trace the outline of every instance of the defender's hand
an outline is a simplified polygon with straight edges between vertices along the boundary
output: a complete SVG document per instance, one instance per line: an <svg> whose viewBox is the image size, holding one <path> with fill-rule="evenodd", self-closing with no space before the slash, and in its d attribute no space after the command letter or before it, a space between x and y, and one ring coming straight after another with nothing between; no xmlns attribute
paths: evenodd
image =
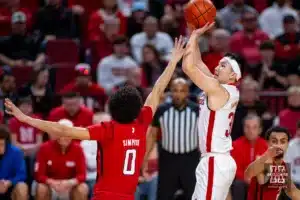
<svg viewBox="0 0 300 200"><path fill-rule="evenodd" d="M5 101L5 108L6 106L5 111L6 113L15 117L19 120L19 121L24 122L26 121L26 117L27 117L19 108L15 106L13 102L9 99L6 98Z"/></svg>
<svg viewBox="0 0 300 200"><path fill-rule="evenodd" d="M172 55L171 60L177 63L178 62L179 62L183 55L185 51L184 47L185 43L184 39L181 35L178 40L178 38L175 38L175 43L174 47L172 51Z"/></svg>

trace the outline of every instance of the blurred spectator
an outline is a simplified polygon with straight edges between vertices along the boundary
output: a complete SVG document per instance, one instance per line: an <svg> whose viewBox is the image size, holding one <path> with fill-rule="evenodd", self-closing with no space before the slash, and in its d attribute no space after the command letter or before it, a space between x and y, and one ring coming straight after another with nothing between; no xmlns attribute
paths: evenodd
<svg viewBox="0 0 300 200"><path fill-rule="evenodd" d="M250 79L244 79L240 87L240 100L235 114L233 126L231 136L234 141L243 135L243 122L242 124L244 117L245 117L250 114L255 114L261 117L267 112L267 107L263 102L259 100L259 86L257 82Z"/></svg>
<svg viewBox="0 0 300 200"><path fill-rule="evenodd" d="M158 31L158 21L155 17L150 16L145 19L143 28L143 32L135 34L131 39L130 42L132 50L132 53L135 59L138 63L142 63L142 50L145 44L150 44L154 45L164 59L168 60L168 58L170 54L173 47L173 41L171 37L166 33Z"/></svg>
<svg viewBox="0 0 300 200"><path fill-rule="evenodd" d="M143 175L145 176L139 176L139 184L136 191L135 196L135 200L140 200L144 199L141 197L147 197L147 200L157 200L156 196L157 192L158 172L158 152L157 145L155 145L148 158L147 163L148 163L147 170Z"/></svg>
<svg viewBox="0 0 300 200"><path fill-rule="evenodd" d="M103 34L103 25L105 21L109 18L114 18L118 19L119 23L119 29L118 34L126 34L127 23L126 19L123 14L119 11L118 5L116 0L104 0L103 3L103 7L91 14L88 24L88 26L89 40L92 41L97 40L98 37Z"/></svg>
<svg viewBox="0 0 300 200"><path fill-rule="evenodd" d="M146 10L146 4L143 2L139 1L135 1L132 5L131 11L132 13L130 17L128 18L127 23L127 37L130 38L135 34L143 31L143 22L147 15Z"/></svg>
<svg viewBox="0 0 300 200"><path fill-rule="evenodd" d="M230 34L227 30L223 29L216 29L214 30L213 30L209 40L210 46L210 47L209 51L202 54L202 58L204 62L212 73L214 73L215 69L219 64L219 62L227 52L229 52L229 43L231 35Z"/></svg>
<svg viewBox="0 0 300 200"><path fill-rule="evenodd" d="M0 23L6 22L9 23L11 22L11 18L13 13L19 11L23 12L26 16L26 26L28 30L30 30L32 26L32 15L31 11L27 8L23 7L21 7L20 2L20 0L8 0L10 1L6 1L5 6L1 7L0 5Z"/></svg>
<svg viewBox="0 0 300 200"><path fill-rule="evenodd" d="M11 72L7 71L4 71L0 76L0 109L4 115L4 122L6 122L6 120L10 118L10 116L6 114L4 106L4 100L5 98L9 98L11 100L15 103L17 102L18 97L16 92L15 91L16 86L15 79Z"/></svg>
<svg viewBox="0 0 300 200"><path fill-rule="evenodd" d="M25 183L26 179L26 169L25 162L22 151L18 148L11 144L10 139L10 133L6 126L2 125L0 127L0 186L0 200L10 200L11 198L15 200L28 200L28 188Z"/></svg>
<svg viewBox="0 0 300 200"><path fill-rule="evenodd" d="M199 113L198 105L188 100L189 89L186 79L178 78L171 82L171 90L172 102L163 104L159 107L154 116L152 125L149 130L147 141L147 149L146 151L144 167L147 167L147 161L152 150L156 142L161 139L159 142L159 170L157 200L161 200L172 199L177 189L184 189L185 199L191 199L193 192L196 179L194 173L199 161L200 155L198 148L198 135L197 125Z"/></svg>
<svg viewBox="0 0 300 200"><path fill-rule="evenodd" d="M96 182L97 172L97 165L98 163L96 162L97 152L97 142L95 141L85 140L80 142L80 144L83 150L85 157L87 169L86 180L86 182L89 188L89 198L91 198L93 191L94 186ZM105 113L101 113L100 115L99 113L97 120L94 121L94 124L97 124L103 122L109 121L111 120L111 116L109 114Z"/></svg>
<svg viewBox="0 0 300 200"><path fill-rule="evenodd" d="M71 138L62 137L57 139L48 141L41 146L37 156L36 167L35 165L36 182L33 193L36 193L36 200L47 200L61 198L59 199L86 200L88 195L88 187L85 183L86 177L86 166L84 154L82 148L78 144L73 142ZM63 118L59 123L66 126L73 126L72 122Z"/></svg>
<svg viewBox="0 0 300 200"><path fill-rule="evenodd" d="M30 96L32 100L33 106L33 112L37 114L39 114L44 118L48 115L53 105L54 94L52 90L51 86L49 83L49 68L46 66L42 66L41 68L33 71L32 76L32 80L27 84L21 87L18 91L18 95L21 97L26 97Z"/></svg>
<svg viewBox="0 0 300 200"><path fill-rule="evenodd" d="M225 29L226 29L231 32L239 31L243 29L242 25L241 24L241 16L243 12L248 12L252 13L256 12L255 9L249 6L244 3L244 0L231 0L233 1L224 8L219 11L218 16L218 17Z"/></svg>
<svg viewBox="0 0 300 200"><path fill-rule="evenodd" d="M297 123L300 118L300 86L293 86L288 89L288 108L285 109L280 112L278 116L279 124L279 125L284 127L288 129L292 135L290 136L294 137L296 133L297 125Z"/></svg>
<svg viewBox="0 0 300 200"><path fill-rule="evenodd" d="M176 16L168 15L164 15L160 20L160 29L161 31L166 33L171 36L172 40L178 37L179 32L178 29L179 24L178 23L175 17Z"/></svg>
<svg viewBox="0 0 300 200"><path fill-rule="evenodd" d="M292 180L299 188L300 186L300 151L299 153L300 145L300 120L298 120L296 133L295 138L290 141L289 146L285 155L284 161L290 164L291 166L291 172Z"/></svg>
<svg viewBox="0 0 300 200"><path fill-rule="evenodd" d="M121 84L126 82L127 78L128 69L138 67L136 63L131 57L127 55L128 51L128 43L126 38L122 36L119 36L114 40L113 45L114 52L113 54L102 59L99 63L97 68L97 72L98 84L105 88L106 92L109 93L117 86Z"/></svg>
<svg viewBox="0 0 300 200"><path fill-rule="evenodd" d="M291 178L294 183L299 187L300 187L300 151L299 153L300 145L300 121L298 118L297 128L295 136L296 137L289 142L289 146L285 155L285 159L284 157L285 162L290 164L291 168Z"/></svg>
<svg viewBox="0 0 300 200"><path fill-rule="evenodd" d="M152 87L160 75L163 71L166 65L166 63L161 60L159 52L156 49L153 45L147 44L143 47L143 60L141 66L141 67L143 71L143 78L144 76L146 86L150 87L151 85Z"/></svg>
<svg viewBox="0 0 300 200"><path fill-rule="evenodd" d="M262 126L260 117L256 115L250 114L245 117L243 124L244 136L242 136L233 142L233 149L230 153L236 162L237 166L237 170L235 179L231 187L231 192L233 200L246 200L247 194L247 188L248 186L244 179L244 173L249 164L256 160L257 157L261 155L267 150L268 146L266 141L259 136L262 132Z"/></svg>
<svg viewBox="0 0 300 200"><path fill-rule="evenodd" d="M241 21L243 26L243 30L235 33L233 35L230 42L230 48L232 52L240 55L245 58L248 64L256 64L260 61L259 46L262 42L269 39L267 34L258 29L257 22L257 12L250 11L246 11L246 12L241 13Z"/></svg>
<svg viewBox="0 0 300 200"><path fill-rule="evenodd" d="M300 41L300 33L298 27L297 21L293 15L288 15L283 17L283 34L280 35L276 37L276 57L284 61L289 61L293 60L298 56L300 55L300 45L299 47Z"/></svg>
<svg viewBox="0 0 300 200"><path fill-rule="evenodd" d="M287 0L275 0L277 1L273 3L273 5L264 10L261 14L259 18L259 23L262 30L268 34L271 39L272 39L283 33L283 24L282 24L284 16L289 15L293 15L299 23L298 13L288 5Z"/></svg>
<svg viewBox="0 0 300 200"><path fill-rule="evenodd" d="M85 106L81 104L80 98L79 94L71 92L72 93L67 93L63 95L62 100L62 106L55 108L50 112L49 116L49 120L52 121L56 121L56 122L62 119L67 119L71 121L75 125L73 126L81 127L85 127L89 126L93 124L93 112Z"/></svg>
<svg viewBox="0 0 300 200"><path fill-rule="evenodd" d="M80 35L79 30L78 23L75 19L71 9L66 8L62 6L61 0L46 0L46 6L42 8L37 12L36 21L34 28L37 31L44 37L46 41L49 40L63 38L79 38Z"/></svg>
<svg viewBox="0 0 300 200"><path fill-rule="evenodd" d="M83 96L83 101L84 103L87 107L95 112L103 111L105 103L106 103L107 97L103 88L102 88L97 84L92 81L91 73L91 69L90 65L84 63L80 63L75 66L75 70L77 74L77 75L74 81L66 85L62 88L59 93L62 94L73 92L75 92L79 93L82 98Z"/></svg>
<svg viewBox="0 0 300 200"><path fill-rule="evenodd" d="M33 172L35 155L38 149L42 142L43 138L41 133L40 130L33 127L27 124L23 123L19 121L15 118L13 118L9 120L9 128L11 132L11 136L13 144L17 146L21 149L22 149L24 153L27 166L28 183L31 184L31 183L33 179ZM19 99L18 106L21 111L27 115L31 116L31 117L39 119L39 117L33 114L32 102L30 97L26 97L28 98Z"/></svg>
<svg viewBox="0 0 300 200"><path fill-rule="evenodd" d="M38 42L36 38L31 37L27 32L26 27L26 23L27 19L25 14L21 11L13 13L11 20L11 24L12 32L10 36L1 38L0 41L0 63L13 67L18 66L18 67L29 66L38 67L45 62L45 57L44 53L40 52L40 42Z"/></svg>
<svg viewBox="0 0 300 200"><path fill-rule="evenodd" d="M287 64L282 63L275 60L275 48L273 42L269 41L264 41L260 46L261 63L260 63L256 65L249 65L247 72L252 78L259 82L259 88L266 90L271 89L284 89L288 86L288 82L286 77L288 74L288 68Z"/></svg>

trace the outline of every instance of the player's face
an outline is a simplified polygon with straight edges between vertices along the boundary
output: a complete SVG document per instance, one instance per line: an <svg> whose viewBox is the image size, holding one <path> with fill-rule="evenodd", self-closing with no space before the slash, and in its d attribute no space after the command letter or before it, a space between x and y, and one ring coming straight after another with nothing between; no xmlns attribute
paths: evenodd
<svg viewBox="0 0 300 200"><path fill-rule="evenodd" d="M231 79L234 75L233 71L232 70L231 65L226 61L221 61L217 67L215 69L215 74L214 72L215 77L220 83L224 84L229 83Z"/></svg>
<svg viewBox="0 0 300 200"><path fill-rule="evenodd" d="M249 119L245 121L244 126L244 133L246 138L251 141L255 141L259 136L261 132L261 128L260 123L258 119L254 118L255 119Z"/></svg>
<svg viewBox="0 0 300 200"><path fill-rule="evenodd" d="M271 146L272 146L282 149L284 153L286 152L288 145L288 137L286 133L282 132L275 132L271 133L268 143L270 147ZM275 158L279 159L283 158L284 155L282 154L278 156Z"/></svg>
<svg viewBox="0 0 300 200"><path fill-rule="evenodd" d="M173 103L178 106L184 105L182 104L185 103L186 100L189 93L189 90L187 85L182 83L173 83L171 87L171 91Z"/></svg>

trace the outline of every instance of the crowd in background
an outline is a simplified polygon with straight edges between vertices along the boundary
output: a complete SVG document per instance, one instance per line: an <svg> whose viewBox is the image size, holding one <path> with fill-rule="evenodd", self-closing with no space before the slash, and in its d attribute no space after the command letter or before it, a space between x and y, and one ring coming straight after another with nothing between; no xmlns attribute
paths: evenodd
<svg viewBox="0 0 300 200"><path fill-rule="evenodd" d="M91 191L96 179L96 164L97 144L89 141L72 141L67 138L49 138L38 130L20 122L4 113L4 98L10 98L27 115L59 122L66 125L84 127L110 119L106 104L111 94L119 88L128 85L136 87L145 99L153 85L166 66L173 46L174 38L180 35L189 36L189 31L186 26L183 14L185 0L101 0L0 0L0 120L2 124L0 128L0 199L12 197L18 200L27 199L27 195L45 200L51 196L63 199L86 199L91 196ZM235 182L232 189L232 198L239 200L246 199L247 185L244 181L243 173L248 164L265 151L267 147L264 137L264 131L275 124L288 128L293 138L286 157L292 165L292 179L296 184L300 184L300 103L300 0L213 0L218 10L215 27L200 38L199 47L202 53L202 58L212 72L224 54L228 52L237 54L243 73L243 78L239 85L240 97L231 134L234 148L232 154L236 161L238 169ZM149 182L159 175L160 170L157 163L160 149L160 138L158 138L158 147L153 148L148 169L151 176L146 179L141 177L136 199L142 199L145 195L150 200L155 200L157 179L152 187L142 186L144 182ZM188 89L169 89L162 98L162 104L173 102L180 98L197 103L201 90L187 79ZM186 78L179 64L173 78L181 77ZM179 184L178 190L174 196L184 196ZM179 95L186 92L186 96Z"/></svg>

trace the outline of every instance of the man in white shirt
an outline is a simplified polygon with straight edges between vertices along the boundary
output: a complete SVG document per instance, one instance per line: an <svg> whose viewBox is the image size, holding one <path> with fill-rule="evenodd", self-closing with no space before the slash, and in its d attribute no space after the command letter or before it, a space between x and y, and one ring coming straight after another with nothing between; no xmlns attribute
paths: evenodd
<svg viewBox="0 0 300 200"><path fill-rule="evenodd" d="M295 138L290 141L289 144L286 154L284 159L286 163L290 163L291 165L291 177L293 182L298 186L300 186L300 120L299 120L297 125L297 129L296 133Z"/></svg>
<svg viewBox="0 0 300 200"><path fill-rule="evenodd" d="M167 33L158 31L158 22L156 18L152 16L150 16L145 19L144 23L143 32L133 35L130 41L131 46L133 55L135 60L139 63L143 62L142 61L142 50L145 44L149 44L149 43L156 47L157 51L158 50L165 60L170 60L167 58L169 58L171 51L174 45L172 38Z"/></svg>
<svg viewBox="0 0 300 200"><path fill-rule="evenodd" d="M273 5L266 9L262 12L259 18L259 23L261 28L264 32L268 33L269 37L273 39L274 38L279 35L283 33L283 17L287 15L291 15L295 17L298 22L299 22L299 18L296 10L292 9L288 4L287 0L277 0Z"/></svg>
<svg viewBox="0 0 300 200"><path fill-rule="evenodd" d="M121 84L126 82L128 78L127 77L128 72L130 69L138 67L137 63L129 56L127 55L128 49L127 39L122 36L120 36L115 39L113 43L113 47L114 53L111 55L103 58L99 63L97 69L97 74L98 84L102 86L106 91L107 93L111 93L115 87Z"/></svg>

